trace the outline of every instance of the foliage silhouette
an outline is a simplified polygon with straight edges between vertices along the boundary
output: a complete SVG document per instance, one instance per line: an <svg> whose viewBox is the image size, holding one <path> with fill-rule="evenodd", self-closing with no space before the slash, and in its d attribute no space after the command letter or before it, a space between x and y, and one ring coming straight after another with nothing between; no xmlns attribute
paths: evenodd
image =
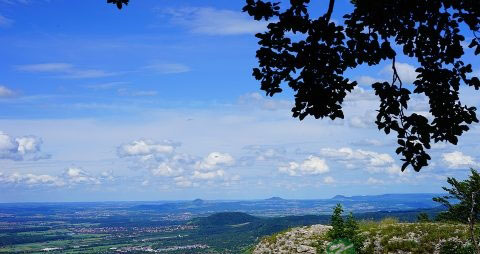
<svg viewBox="0 0 480 254"><path fill-rule="evenodd" d="M345 72L362 64L377 65L385 60L392 61L392 82L377 82L371 85L381 102L375 124L388 135L392 131L396 132L398 143L397 153L403 157L402 171L411 166L418 172L432 159L427 152L432 143L443 142L457 144L459 136L470 129L468 125L478 121L475 107L464 106L459 99L459 89L462 84L480 89L479 77L471 77L472 65L463 61L466 38L459 26L464 26L469 38L469 46L476 55L480 54L480 0L351 0L353 11L344 15L344 25L333 22L331 18L335 5L335 0L330 0L326 14L318 17L310 16L310 0L291 0L283 10L280 3L266 0L247 0L243 10L257 20L270 21L267 31L256 35L260 47L257 52L259 67L253 70L253 75L261 84L261 88L269 96L282 92L281 84L287 83L295 92L295 105L292 110L293 116L302 120L309 115L317 118L344 118L342 107L345 97L358 83L345 77ZM394 44L400 46L403 54L417 60L420 67L415 70L419 73L413 84L404 84L398 74L395 62L397 54ZM429 100L431 119L419 114L406 112L412 92L425 95ZM106 0L120 8L129 0Z"/></svg>
<svg viewBox="0 0 480 254"><path fill-rule="evenodd" d="M107 0L107 3L111 3L116 5L118 9L122 9L123 5L128 5L129 1L130 0Z"/></svg>
<svg viewBox="0 0 480 254"><path fill-rule="evenodd" d="M347 94L353 90L357 82L344 77L345 72L361 64L376 65L383 60L391 60L393 72L392 82L377 82L372 85L381 102L376 121L378 128L388 134L392 131L396 131L399 148L395 151L403 156L402 171L410 165L417 171L426 166L431 158L426 151L431 148L431 143L445 141L456 144L460 135L469 129L468 125L478 121L475 107L463 106L459 99L459 89L462 82L479 90L480 80L476 77L467 77L472 71L472 66L462 61L464 50L462 44L466 39L458 27L463 23L473 35L469 47L474 49L477 56L480 52L480 38L476 35L480 28L480 1L464 0L378 0L374 1L362 0L352 0L353 11L343 16L345 25L337 24L330 20L334 8L335 0L330 0L326 14L316 18L309 14L309 0L300 0L290 1L289 7L282 11L279 4L260 0L248 0L243 10L257 20L274 20L268 26L268 31L258 34L260 49L256 52L260 67L254 69L253 76L261 82L261 89L271 96L282 91L281 84L286 82L295 92L295 105L292 111L294 116L302 120L308 115L318 118L328 117L332 119L343 118L342 104ZM400 46L404 54L417 60L421 67L415 70L419 73L411 89L406 89L398 74L395 63L397 54L392 43ZM411 92L426 95L430 103L431 122L427 117L414 113L406 115ZM306 39L292 38L296 34L302 34Z"/></svg>

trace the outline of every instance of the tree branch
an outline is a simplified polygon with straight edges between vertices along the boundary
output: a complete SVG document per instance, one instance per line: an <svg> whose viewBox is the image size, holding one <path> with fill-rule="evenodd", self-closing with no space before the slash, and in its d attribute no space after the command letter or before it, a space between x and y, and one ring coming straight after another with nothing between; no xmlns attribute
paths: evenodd
<svg viewBox="0 0 480 254"><path fill-rule="evenodd" d="M398 80L399 84L399 89L401 90L403 87L403 83L398 73L396 66L396 59L397 58L393 57L392 66L393 74L392 87ZM411 135L411 134L405 126L404 119L405 121L405 114L403 105L399 104L401 105L400 112L400 123L403 128L404 129L407 136Z"/></svg>
<svg viewBox="0 0 480 254"><path fill-rule="evenodd" d="M476 239L475 232L475 228L476 216L475 212L476 200L476 196L478 193L478 191L474 191L476 192L472 192L471 197L471 206L470 215L468 219L469 223L471 238L472 244L474 245L476 253L479 254L480 254L480 248Z"/></svg>
<svg viewBox="0 0 480 254"><path fill-rule="evenodd" d="M327 19L327 24L330 20L331 16L333 12L335 1L336 0L330 0L329 5L329 7L327 13L325 15L326 21Z"/></svg>

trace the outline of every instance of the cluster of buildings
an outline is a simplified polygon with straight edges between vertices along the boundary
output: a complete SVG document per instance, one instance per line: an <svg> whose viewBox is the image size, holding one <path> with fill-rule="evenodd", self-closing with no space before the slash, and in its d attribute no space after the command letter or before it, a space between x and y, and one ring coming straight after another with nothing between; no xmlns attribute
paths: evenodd
<svg viewBox="0 0 480 254"><path fill-rule="evenodd" d="M208 245L200 244L192 244L194 245L177 246L167 247L169 248L154 249L150 246L133 246L117 248L111 248L109 249L118 253L124 253L141 252L145 252L158 253L174 251L182 250L203 249L209 248L209 246Z"/></svg>
<svg viewBox="0 0 480 254"><path fill-rule="evenodd" d="M71 232L83 234L98 234L119 233L127 232L132 233L156 233L173 232L178 231L191 230L197 228L197 226L191 225L176 225L172 226L150 227L89 227L71 228L69 229Z"/></svg>

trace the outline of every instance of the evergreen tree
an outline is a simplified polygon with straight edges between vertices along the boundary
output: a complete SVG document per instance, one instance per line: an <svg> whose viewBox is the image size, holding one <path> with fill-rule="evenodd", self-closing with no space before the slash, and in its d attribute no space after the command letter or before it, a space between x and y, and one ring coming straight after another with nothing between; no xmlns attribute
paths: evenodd
<svg viewBox="0 0 480 254"><path fill-rule="evenodd" d="M356 253L363 253L362 249L363 247L364 238L359 234L360 232L359 226L352 213L349 214L345 221L343 217L342 218L343 212L343 208L341 204L337 204L332 215L331 219L331 223L332 229L327 233L328 237L332 240L345 239L350 241L354 246Z"/></svg>
<svg viewBox="0 0 480 254"><path fill-rule="evenodd" d="M328 233L329 238L333 239L332 240L344 238L345 236L345 228L344 221L342 217L343 211L342 205L341 204L337 204L332 215L331 220L331 224L332 228Z"/></svg>

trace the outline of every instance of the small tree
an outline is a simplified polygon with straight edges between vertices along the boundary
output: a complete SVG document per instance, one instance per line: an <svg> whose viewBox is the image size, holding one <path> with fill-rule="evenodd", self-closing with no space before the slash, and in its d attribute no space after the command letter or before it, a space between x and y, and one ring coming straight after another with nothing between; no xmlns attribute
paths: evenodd
<svg viewBox="0 0 480 254"><path fill-rule="evenodd" d="M345 223L345 230L344 228L346 238L350 240L354 245L356 253L363 253L362 249L364 245L364 242L365 238L360 233L359 235L360 230L359 226L352 213L350 213Z"/></svg>
<svg viewBox="0 0 480 254"><path fill-rule="evenodd" d="M348 239L354 246L356 253L362 253L363 241L364 241L363 237L359 233L359 226L352 213L349 214L345 221L343 217L342 218L343 210L341 204L337 204L332 215L331 220L332 229L328 233L328 237L332 240L344 239Z"/></svg>
<svg viewBox="0 0 480 254"><path fill-rule="evenodd" d="M431 222L430 221L430 219L427 213L419 213L417 217L417 221L421 223Z"/></svg>
<svg viewBox="0 0 480 254"><path fill-rule="evenodd" d="M449 195L435 198L433 200L442 204L448 208L448 211L443 213L440 217L450 220L456 220L464 223L468 223L471 243L474 245L476 253L480 254L479 240L475 234L475 224L480 218L480 175L477 170L471 169L471 174L468 179L461 181L454 178L448 178L447 181L452 187L452 188L443 187L443 189L449 193Z"/></svg>
<svg viewBox="0 0 480 254"><path fill-rule="evenodd" d="M328 233L329 238L333 240L337 239L344 238L345 234L344 230L345 228L344 221L342 217L343 211L341 204L337 204L332 215L331 220L331 224L332 228Z"/></svg>

